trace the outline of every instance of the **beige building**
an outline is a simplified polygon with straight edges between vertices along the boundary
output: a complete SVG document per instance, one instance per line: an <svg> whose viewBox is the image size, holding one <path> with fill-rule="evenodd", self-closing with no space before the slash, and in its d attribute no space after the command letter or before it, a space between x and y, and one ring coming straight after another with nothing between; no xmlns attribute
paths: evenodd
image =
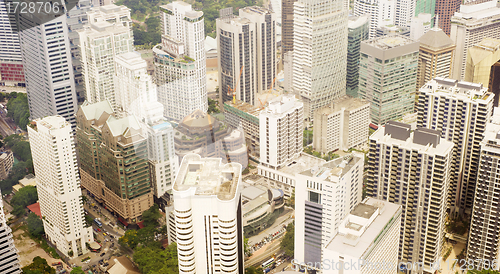
<svg viewBox="0 0 500 274"><path fill-rule="evenodd" d="M468 51L465 74L465 81L477 83L480 83L484 86L488 86L489 91L495 94L494 106L498 106L500 94L500 39L486 38L479 43L475 45Z"/></svg>
<svg viewBox="0 0 500 274"><path fill-rule="evenodd" d="M337 150L346 150L363 143L367 142L368 138L368 128L370 121L370 103L364 99L345 96L334 101L329 105L317 110L314 115L313 138L313 147L317 152L326 153Z"/></svg>
<svg viewBox="0 0 500 274"><path fill-rule="evenodd" d="M427 82L436 77L440 77L449 78L451 74L451 66L456 47L451 39L440 28L432 28L419 38L420 45L418 65L417 78L417 90Z"/></svg>
<svg viewBox="0 0 500 274"><path fill-rule="evenodd" d="M233 104L232 100L224 103L224 109L225 121L229 126L243 130L245 137L247 146L250 154L256 157L259 157L260 150L259 133L259 114L263 107L252 106L254 105L237 100Z"/></svg>
<svg viewBox="0 0 500 274"><path fill-rule="evenodd" d="M77 124L76 133L78 144L81 181L82 187L90 191L96 200L118 215L120 221L125 224L139 222L143 212L153 206L153 195L149 172L147 149L147 140L137 119L133 116L127 116L123 118L116 118L113 114L113 109L108 101L103 101L93 104L86 102L82 105L77 113Z"/></svg>
<svg viewBox="0 0 500 274"><path fill-rule="evenodd" d="M8 176L13 166L14 160L13 153L9 151L8 152L4 152L0 154L0 180L5 180Z"/></svg>

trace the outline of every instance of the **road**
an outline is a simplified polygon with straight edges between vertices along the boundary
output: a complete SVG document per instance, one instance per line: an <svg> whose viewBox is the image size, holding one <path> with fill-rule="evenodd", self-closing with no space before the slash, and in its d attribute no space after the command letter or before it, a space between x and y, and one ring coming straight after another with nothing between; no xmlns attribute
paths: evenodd
<svg viewBox="0 0 500 274"><path fill-rule="evenodd" d="M15 124L12 128L13 121L11 121L11 118L7 118L5 114L4 110L0 109L0 134L2 134L2 136L6 137L15 133Z"/></svg>
<svg viewBox="0 0 500 274"><path fill-rule="evenodd" d="M280 243L281 239L278 239L273 241L270 245L266 247L266 250L262 253L251 257L246 261L245 262L245 267L253 266L258 267L267 260L271 258L274 254L276 254L280 253Z"/></svg>

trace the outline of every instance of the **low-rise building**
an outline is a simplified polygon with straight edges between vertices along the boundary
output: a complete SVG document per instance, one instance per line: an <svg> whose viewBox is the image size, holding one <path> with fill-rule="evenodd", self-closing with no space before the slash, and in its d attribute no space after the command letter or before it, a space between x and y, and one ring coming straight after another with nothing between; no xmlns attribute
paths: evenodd
<svg viewBox="0 0 500 274"><path fill-rule="evenodd" d="M313 147L317 152L326 153L337 150L347 150L368 141L368 127L370 123L370 103L364 99L345 96L334 101L329 105L315 111L314 117L313 136Z"/></svg>
<svg viewBox="0 0 500 274"><path fill-rule="evenodd" d="M27 174L23 179L19 180L19 183L13 186L13 192L15 193L19 191L22 188L26 186L32 186L36 187L36 179L34 175L32 174Z"/></svg>

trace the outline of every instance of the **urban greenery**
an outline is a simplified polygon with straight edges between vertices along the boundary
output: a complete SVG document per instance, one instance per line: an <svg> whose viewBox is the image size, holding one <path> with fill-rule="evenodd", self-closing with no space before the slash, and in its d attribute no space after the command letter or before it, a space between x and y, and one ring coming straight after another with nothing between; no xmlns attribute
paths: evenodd
<svg viewBox="0 0 500 274"><path fill-rule="evenodd" d="M211 114L220 113L220 111L218 107L218 103L217 101L210 98L208 98L208 114Z"/></svg>
<svg viewBox="0 0 500 274"><path fill-rule="evenodd" d="M74 267L70 273L71 274L85 274L85 273L81 267L75 267L75 269Z"/></svg>
<svg viewBox="0 0 500 274"><path fill-rule="evenodd" d="M178 265L177 248L175 243L171 243L164 251L159 247L155 246L143 245L137 248L134 253L133 258L141 273L146 274L177 274L179 270L178 269Z"/></svg>
<svg viewBox="0 0 500 274"><path fill-rule="evenodd" d="M44 259L38 256L36 256L31 264L22 268L23 273L26 274L55 274L55 269L48 265L47 261Z"/></svg>
<svg viewBox="0 0 500 274"><path fill-rule="evenodd" d="M255 266L251 266L246 268L245 269L245 274L260 274L264 273L263 269L260 267L256 268Z"/></svg>
<svg viewBox="0 0 500 274"><path fill-rule="evenodd" d="M281 249L284 251L286 256L293 257L294 255L294 225L295 224L291 223L287 226L285 235L282 239L282 240L280 244Z"/></svg>
<svg viewBox="0 0 500 274"><path fill-rule="evenodd" d="M143 222L146 227L155 227L159 225L158 220L158 219L162 217L162 215L159 210L159 208L157 204L155 204L152 206L147 210L143 212L142 216Z"/></svg>
<svg viewBox="0 0 500 274"><path fill-rule="evenodd" d="M13 119L16 124L23 130L26 130L27 125L29 122L29 109L28 104L27 95L23 93L15 93L13 92L7 104L7 109L8 111L7 116Z"/></svg>
<svg viewBox="0 0 500 274"><path fill-rule="evenodd" d="M303 134L303 146L305 147L313 143L313 132L312 128L311 130L304 129Z"/></svg>
<svg viewBox="0 0 500 274"><path fill-rule="evenodd" d="M449 222L446 226L446 228L448 232L460 235L462 235L466 233L469 227L469 221L462 218L463 217L457 216L452 219Z"/></svg>
<svg viewBox="0 0 500 274"><path fill-rule="evenodd" d="M21 188L12 198L10 203L13 208L12 214L13 214L19 217L25 213L25 207L36 202L38 200L38 196L37 192L36 187L32 186L28 186Z"/></svg>
<svg viewBox="0 0 500 274"><path fill-rule="evenodd" d="M31 235L35 237L40 237L44 234L44 230L43 223L39 216L38 216L34 213L29 213L27 219L27 224L28 230Z"/></svg>

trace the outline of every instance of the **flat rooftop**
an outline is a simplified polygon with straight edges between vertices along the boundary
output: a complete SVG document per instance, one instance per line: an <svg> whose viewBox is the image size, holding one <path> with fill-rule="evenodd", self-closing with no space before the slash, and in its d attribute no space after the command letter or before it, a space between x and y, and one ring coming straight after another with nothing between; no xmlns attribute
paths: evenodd
<svg viewBox="0 0 500 274"><path fill-rule="evenodd" d="M348 18L348 28L350 29L354 29L359 27L366 23L368 23L369 19L369 17L368 15L356 16L350 15Z"/></svg>
<svg viewBox="0 0 500 274"><path fill-rule="evenodd" d="M392 36L384 36L364 41L367 44L380 49L386 50L406 45L411 44L416 42L406 37L399 35L394 35Z"/></svg>
<svg viewBox="0 0 500 274"><path fill-rule="evenodd" d="M327 162L324 159L318 158L303 152L300 156L293 160L285 166L277 170L285 173L295 176L295 174L301 173L312 168L313 167L322 165Z"/></svg>
<svg viewBox="0 0 500 274"><path fill-rule="evenodd" d="M335 113L342 110L344 108L347 110L354 110L360 108L364 106L369 108L370 103L364 99L351 97L347 95L333 101L331 104L324 107L320 109L320 112L327 115Z"/></svg>
<svg viewBox="0 0 500 274"><path fill-rule="evenodd" d="M456 96L467 97L473 100L485 100L492 96L487 87L483 87L483 85L479 83L474 83L439 77L437 77L432 80L428 82L422 87L422 91L427 91L431 90L433 92L440 92L452 94ZM492 98L489 99L492 100Z"/></svg>
<svg viewBox="0 0 500 274"><path fill-rule="evenodd" d="M221 158L203 158L196 154L187 154L183 159L173 187L174 191L185 191L191 188L196 188L195 195L214 195L221 200L230 200L234 198L236 193L241 174L241 165L237 163L233 163L223 164Z"/></svg>
<svg viewBox="0 0 500 274"><path fill-rule="evenodd" d="M258 120L260 112L263 108L262 107L258 107L253 105L236 99L234 105L232 100L224 103L224 104L241 111L250 114L248 115L255 116Z"/></svg>
<svg viewBox="0 0 500 274"><path fill-rule="evenodd" d="M331 176L341 177L348 173L358 162L363 159L354 155L355 154L351 154L330 161L318 166L313 167L300 173L301 174L306 176L320 178L326 181L335 182L330 180Z"/></svg>
<svg viewBox="0 0 500 274"><path fill-rule="evenodd" d="M401 214L401 206L396 204L371 198L367 198L366 200L356 206L350 214L345 217L337 234L334 237L326 246L326 250L330 250L340 252L345 255L357 258L363 258L375 243L388 224L399 220L398 218ZM378 214L370 224L369 220L374 214ZM359 217L353 219L351 216Z"/></svg>

